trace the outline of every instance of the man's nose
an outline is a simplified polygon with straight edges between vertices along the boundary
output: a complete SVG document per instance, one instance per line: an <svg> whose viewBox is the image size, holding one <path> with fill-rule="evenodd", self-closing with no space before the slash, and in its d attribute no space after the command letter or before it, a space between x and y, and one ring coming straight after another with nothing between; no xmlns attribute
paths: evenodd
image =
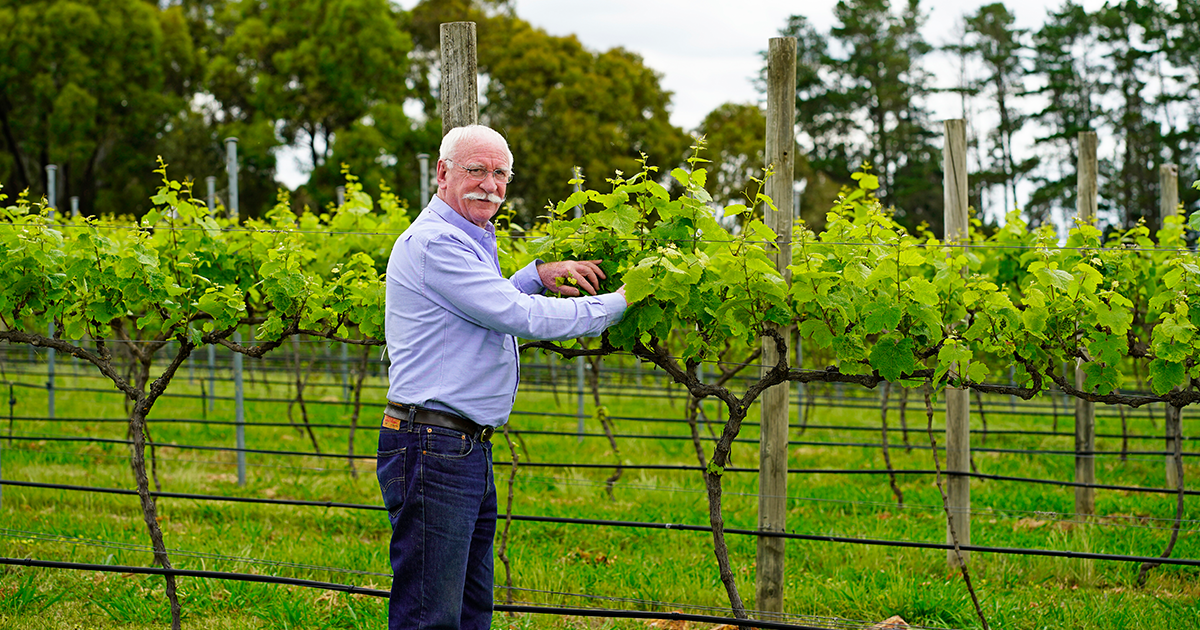
<svg viewBox="0 0 1200 630"><path fill-rule="evenodd" d="M480 183L480 187L489 194L497 191L499 187L499 183L493 173L487 172L484 178Z"/></svg>

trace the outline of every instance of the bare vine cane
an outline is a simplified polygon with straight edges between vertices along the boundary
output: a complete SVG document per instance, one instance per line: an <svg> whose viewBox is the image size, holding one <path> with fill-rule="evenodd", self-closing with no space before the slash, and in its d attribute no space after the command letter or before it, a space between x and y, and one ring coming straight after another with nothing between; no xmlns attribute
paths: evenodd
<svg viewBox="0 0 1200 630"><path fill-rule="evenodd" d="M932 404L931 385L930 379L926 378L924 386L924 397L927 419L927 431L931 444L936 474L936 484L939 492L950 533L953 547L963 577L978 616L981 621L984 630L989 630L989 625L980 605L977 595L973 587L967 563L963 559L955 526L950 514L948 499L942 484L942 473L938 455L938 449L933 430L933 420L934 412Z"/></svg>
<svg viewBox="0 0 1200 630"><path fill-rule="evenodd" d="M898 508L904 508L904 500L903 493L898 486L894 468L890 456L887 417L889 396L890 398L891 382L884 382L881 398L881 434L882 452L886 467L888 471L890 485L893 493L897 497Z"/></svg>
<svg viewBox="0 0 1200 630"><path fill-rule="evenodd" d="M361 396L364 382L368 368L368 361L371 350L371 346L364 346L361 358L358 363L354 388L354 397L348 442L348 464L352 477L357 478L354 460L354 441L362 406Z"/></svg>
<svg viewBox="0 0 1200 630"><path fill-rule="evenodd" d="M519 455L510 436L508 423L505 423L503 433L510 451L511 461L511 470L509 479L507 500L505 512L505 523L497 553L497 557L501 560L505 568L506 578L506 600L507 604L513 604L513 584L510 561L507 555L508 535L512 520L512 509L514 493L515 479L518 471ZM508 615L513 616L513 612L509 611Z"/></svg>
<svg viewBox="0 0 1200 630"><path fill-rule="evenodd" d="M721 435L714 447L713 454L704 471L704 478L709 502L709 517L720 578L726 589L734 616L739 619L749 619L735 581L724 533L725 527L722 508L722 478L725 469L729 464L732 445L751 405L766 388L786 381L788 376L787 343L778 331L768 328L761 333L772 338L778 351L779 362L758 381L749 387L741 399L724 387L702 383L673 359L661 344L655 343L652 348L639 344L634 353L652 362L665 371L678 383L685 385L692 396L699 398L714 396L726 404L729 414Z"/></svg>
<svg viewBox="0 0 1200 630"><path fill-rule="evenodd" d="M1176 515L1172 528L1172 532L1167 546L1159 558L1169 558L1178 539L1184 508L1184 477L1181 447L1181 440L1179 435L1174 435L1173 440L1173 453L1172 457L1177 479L1176 506ZM1140 568L1137 582L1138 588L1144 588L1147 580L1149 571L1162 564L1155 562L1144 562Z"/></svg>
<svg viewBox="0 0 1200 630"><path fill-rule="evenodd" d="M292 335L291 342L293 350L295 385L296 396L289 404L288 411L290 420L292 405L295 404L299 406L304 427L312 443L317 454L321 454L321 450L314 432L309 420L307 406L304 393L310 374L304 367L301 357L298 336Z"/></svg>
<svg viewBox="0 0 1200 630"><path fill-rule="evenodd" d="M614 487L623 475L623 470L620 451L614 435L614 424L606 409L602 404L599 389L600 372L603 357L599 355L585 357L589 368L588 379L597 418L604 431L612 452L615 465L614 472L606 479L605 484L606 493L610 501L614 499Z"/></svg>
<svg viewBox="0 0 1200 630"><path fill-rule="evenodd" d="M909 388L901 384L899 386L900 390L899 407L898 412L899 416L903 442L908 453L912 453L913 447L909 439L909 430L907 420L907 409L909 393Z"/></svg>

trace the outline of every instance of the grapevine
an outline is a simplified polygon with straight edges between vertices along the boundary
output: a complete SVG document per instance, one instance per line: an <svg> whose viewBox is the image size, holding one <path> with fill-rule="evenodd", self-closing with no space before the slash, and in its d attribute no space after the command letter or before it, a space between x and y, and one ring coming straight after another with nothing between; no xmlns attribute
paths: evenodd
<svg viewBox="0 0 1200 630"><path fill-rule="evenodd" d="M584 188L549 208L545 222L526 231L500 220L500 259L509 272L535 258L603 260L605 292L625 284L629 307L620 323L589 344L525 343L567 357L627 353L654 364L687 389L694 400L716 397L727 410L724 426L705 465L715 556L736 615L746 617L724 542L720 487L732 445L751 406L765 389L791 381L916 386L928 381L935 390L949 386L1030 398L1052 387L1084 400L1135 407L1161 401L1179 408L1200 401L1200 262L1186 244L1200 229L1200 213L1167 220L1156 235L1143 226L1106 235L1088 224L1075 225L1062 245L1051 228L1029 229L1015 212L990 235L976 221L965 243L949 245L927 233L908 233L875 198L879 180L864 170L830 210L820 235L799 224L792 232L791 284L775 269L766 249L777 237L758 216L773 203L759 191L745 203L714 211L700 157L662 178L654 167L606 180L608 192ZM146 421L183 361L197 348L213 343L250 356L263 356L296 334L368 347L382 345L383 273L390 247L409 222L407 210L386 190L373 201L348 172L346 204L320 213L299 213L283 199L260 219L239 223L214 216L192 198L190 183L171 180L162 164L155 208L141 220L52 217L48 206L21 193L12 203L0 198L0 340L53 348L89 362L132 402L129 419L134 475L157 563L170 567L145 469ZM765 336L782 357L740 392L733 392L730 377L757 359ZM789 330L794 330L817 370L788 365ZM1087 377L1081 389L1062 377L1062 364L1078 362ZM720 362L719 379L702 383L697 368L703 362ZM1151 393L1131 393L1130 373L1146 375ZM235 343L233 332L254 325L254 344ZM166 578L176 628L180 613L173 578ZM133 360L125 367L116 347Z"/></svg>

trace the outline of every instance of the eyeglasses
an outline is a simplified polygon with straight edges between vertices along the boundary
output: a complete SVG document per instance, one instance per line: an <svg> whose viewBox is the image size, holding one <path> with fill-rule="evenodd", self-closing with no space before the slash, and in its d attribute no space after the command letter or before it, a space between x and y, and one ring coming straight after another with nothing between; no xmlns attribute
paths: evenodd
<svg viewBox="0 0 1200 630"><path fill-rule="evenodd" d="M490 171L480 166L475 166L467 167L456 164L454 165L463 170L467 173L468 178L474 181L482 181L490 174L497 183L510 183L514 177L513 171L506 169L497 169ZM448 163L454 164L453 160L447 159L442 160Z"/></svg>

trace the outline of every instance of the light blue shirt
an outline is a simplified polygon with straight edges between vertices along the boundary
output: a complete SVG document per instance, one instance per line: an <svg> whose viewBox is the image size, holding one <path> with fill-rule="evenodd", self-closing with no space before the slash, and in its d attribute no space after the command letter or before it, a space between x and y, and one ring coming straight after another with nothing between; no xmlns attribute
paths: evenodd
<svg viewBox="0 0 1200 630"><path fill-rule="evenodd" d="M505 280L500 271L494 227L489 223L486 230L470 222L436 196L397 240L389 259L386 276L385 335L390 359L388 401L455 412L482 425L498 427L508 421L520 379L516 338L558 340L597 335L620 319L627 305L623 296L616 293L568 298L540 296L544 288L533 262Z"/></svg>

